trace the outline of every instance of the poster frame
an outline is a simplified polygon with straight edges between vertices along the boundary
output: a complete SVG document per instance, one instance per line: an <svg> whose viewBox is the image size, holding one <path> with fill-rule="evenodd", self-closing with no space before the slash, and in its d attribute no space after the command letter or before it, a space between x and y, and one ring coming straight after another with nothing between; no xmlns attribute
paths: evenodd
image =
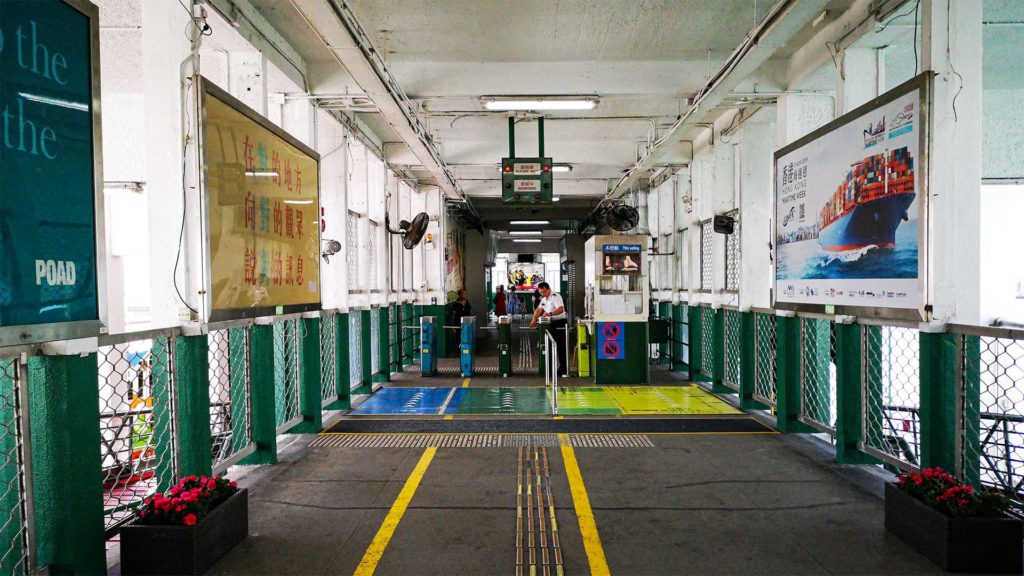
<svg viewBox="0 0 1024 576"><path fill-rule="evenodd" d="M930 267L931 205L929 200L930 182L930 146L932 130L932 115L933 72L926 71L854 109L774 152L772 165L771 238L772 307L777 310L909 321L929 321L932 312ZM918 132L920 157L918 161L919 176L918 207L920 224L918 228L918 292L919 304L917 308L892 308L869 306L853 306L799 303L778 301L777 256L777 166L780 158L848 124L857 118L910 93L920 89L920 128Z"/></svg>
<svg viewBox="0 0 1024 576"><path fill-rule="evenodd" d="M61 0L64 4L77 11L89 20L91 107L93 153L94 258L97 319L23 325L0 326L0 347L41 343L54 341L96 337L106 333L107 306L105 205L102 134L99 7L88 0Z"/></svg>
<svg viewBox="0 0 1024 576"><path fill-rule="evenodd" d="M210 232L209 191L207 184L208 165L206 161L207 117L206 101L208 96L212 96L315 160L317 164L317 204L321 207L321 173L320 154L208 79L199 74L198 84L200 125L199 132L199 156L200 204L202 228L202 295L201 322L208 323L320 311L322 307L322 260L317 256L319 302L304 304L275 305L215 310L212 306L212 262ZM319 223L316 227L318 252L322 242Z"/></svg>

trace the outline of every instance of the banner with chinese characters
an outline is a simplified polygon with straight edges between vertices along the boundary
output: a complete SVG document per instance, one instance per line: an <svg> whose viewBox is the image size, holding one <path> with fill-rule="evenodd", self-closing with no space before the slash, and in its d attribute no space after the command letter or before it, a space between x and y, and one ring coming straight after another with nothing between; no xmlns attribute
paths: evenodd
<svg viewBox="0 0 1024 576"><path fill-rule="evenodd" d="M873 315L914 318L924 312L925 189L922 144L926 135L927 83L921 76L838 119L775 154L775 304L781 308L817 309L835 306L835 312L857 314L872 308Z"/></svg>
<svg viewBox="0 0 1024 576"><path fill-rule="evenodd" d="M210 290L210 321L316 309L320 305L318 155L208 82L203 81L203 164L209 233Z"/></svg>

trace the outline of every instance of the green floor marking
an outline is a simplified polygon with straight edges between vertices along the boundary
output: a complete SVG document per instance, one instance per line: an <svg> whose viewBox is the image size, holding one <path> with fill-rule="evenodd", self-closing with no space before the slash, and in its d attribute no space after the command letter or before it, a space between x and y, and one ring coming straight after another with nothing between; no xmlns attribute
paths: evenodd
<svg viewBox="0 0 1024 576"><path fill-rule="evenodd" d="M575 387L571 388L560 388L558 392L558 410L560 414L621 414L622 410L612 397L607 395L602 387ZM550 391L547 396L550 400Z"/></svg>
<svg viewBox="0 0 1024 576"><path fill-rule="evenodd" d="M466 388L466 394L459 404L457 414L539 414L550 413L551 409L545 388Z"/></svg>
<svg viewBox="0 0 1024 576"><path fill-rule="evenodd" d="M708 415L742 414L742 412L714 396L692 386L680 387L661 387L637 386L635 387L606 387L605 392L619 404L624 414L655 414Z"/></svg>

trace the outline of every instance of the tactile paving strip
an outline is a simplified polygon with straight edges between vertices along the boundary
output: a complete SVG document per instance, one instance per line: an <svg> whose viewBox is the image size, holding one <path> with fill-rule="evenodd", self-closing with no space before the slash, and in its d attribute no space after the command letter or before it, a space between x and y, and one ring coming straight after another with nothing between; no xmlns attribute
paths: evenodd
<svg viewBox="0 0 1024 576"><path fill-rule="evenodd" d="M451 448L490 448L535 447L560 447L559 434L397 434L327 433L319 436L310 443L310 447L355 448L423 448L428 447ZM654 444L648 435L642 434L567 434L568 444L575 448L654 448Z"/></svg>

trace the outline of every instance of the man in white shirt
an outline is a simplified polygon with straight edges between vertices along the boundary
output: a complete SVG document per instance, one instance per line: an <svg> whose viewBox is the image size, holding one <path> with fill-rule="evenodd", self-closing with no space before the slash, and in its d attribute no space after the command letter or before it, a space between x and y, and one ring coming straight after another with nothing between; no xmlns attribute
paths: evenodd
<svg viewBox="0 0 1024 576"><path fill-rule="evenodd" d="M530 326L535 327L540 317L550 317L549 331L555 340L557 349L559 376L566 376L568 368L566 349L566 333L567 319L563 301L560 295L553 293L548 282L542 282L537 286L542 298L533 315Z"/></svg>

